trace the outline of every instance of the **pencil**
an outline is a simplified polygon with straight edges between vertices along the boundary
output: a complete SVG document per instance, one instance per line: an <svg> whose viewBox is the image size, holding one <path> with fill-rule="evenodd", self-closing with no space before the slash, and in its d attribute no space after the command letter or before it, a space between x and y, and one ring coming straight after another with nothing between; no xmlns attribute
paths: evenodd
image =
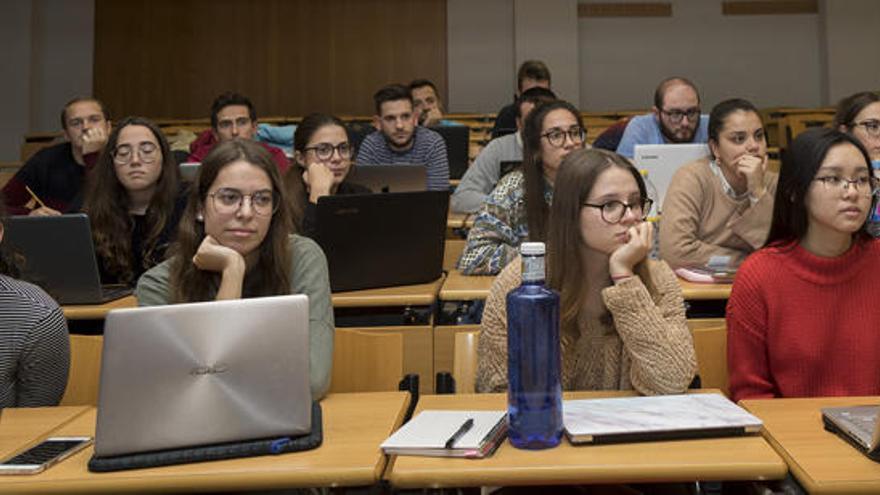
<svg viewBox="0 0 880 495"><path fill-rule="evenodd" d="M25 187L27 191L31 196L40 206L41 207L46 208L46 206L44 202L30 189L30 187L26 185Z"/></svg>

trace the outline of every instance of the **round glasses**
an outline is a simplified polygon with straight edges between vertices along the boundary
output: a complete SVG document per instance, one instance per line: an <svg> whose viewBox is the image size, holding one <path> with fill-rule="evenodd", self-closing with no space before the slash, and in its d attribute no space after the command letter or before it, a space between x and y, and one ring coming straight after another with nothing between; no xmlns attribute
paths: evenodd
<svg viewBox="0 0 880 495"><path fill-rule="evenodd" d="M566 130L558 128L554 128L541 135L541 137L546 138L551 145L555 147L564 147L566 136L567 136L573 144L580 144L584 142L586 134L584 129L579 126L573 126Z"/></svg>
<svg viewBox="0 0 880 495"><path fill-rule="evenodd" d="M320 143L314 146L304 148L304 152L313 151L319 160L327 160L331 159L335 150L342 159L349 159L352 155L352 147L347 141L334 146L328 143Z"/></svg>
<svg viewBox="0 0 880 495"><path fill-rule="evenodd" d="M628 209L640 220L645 220L653 204L653 200L649 198L644 198L639 202L632 204L627 204L620 201L614 200L601 204L596 204L584 203L583 206L595 208L599 209L603 220L607 223L612 224L616 224L620 222L625 215Z"/></svg>
<svg viewBox="0 0 880 495"><path fill-rule="evenodd" d="M826 192L837 192L842 193L848 189L850 185L854 188L856 192L861 192L863 196L869 197L877 192L878 184L878 179L866 175L851 179L847 179L835 176L814 177L814 181L820 182Z"/></svg>
<svg viewBox="0 0 880 495"><path fill-rule="evenodd" d="M255 213L262 216L268 216L273 214L278 210L278 202L273 191L266 190L254 192L253 194L243 194L240 190L229 188L222 188L209 195L212 199L215 210L221 214L232 214L237 212L242 206L246 198L250 200L251 206Z"/></svg>
<svg viewBox="0 0 880 495"><path fill-rule="evenodd" d="M660 110L663 114L667 116L671 122L678 123L682 121L685 116L687 117L689 122L694 122L700 115L701 110L697 107L684 110L677 110L677 109L666 111L668 110Z"/></svg>
<svg viewBox="0 0 880 495"><path fill-rule="evenodd" d="M136 151L141 162L145 164L153 163L156 159L159 153L159 148L157 144L150 142L143 142L137 145L137 150L131 145L126 144L118 146L114 149L112 154L114 162L119 165L124 165L130 163L134 157Z"/></svg>
<svg viewBox="0 0 880 495"><path fill-rule="evenodd" d="M880 137L880 120L871 119L865 121L852 124L852 127L863 127L868 135L872 137Z"/></svg>

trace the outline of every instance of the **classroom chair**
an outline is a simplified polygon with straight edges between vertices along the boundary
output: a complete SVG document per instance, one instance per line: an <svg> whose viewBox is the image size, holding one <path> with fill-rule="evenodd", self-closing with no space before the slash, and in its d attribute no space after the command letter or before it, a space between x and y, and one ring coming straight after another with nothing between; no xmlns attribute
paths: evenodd
<svg viewBox="0 0 880 495"><path fill-rule="evenodd" d="M67 386L60 405L64 406L85 405L97 405L102 354L103 336L99 335L82 335L70 334L70 366Z"/></svg>
<svg viewBox="0 0 880 495"><path fill-rule="evenodd" d="M701 387L719 389L726 395L729 395L728 371L726 346L727 342L726 331L726 321L722 318L698 318L686 320L693 337L700 379Z"/></svg>
<svg viewBox="0 0 880 495"><path fill-rule="evenodd" d="M403 375L403 338L401 334L372 332L341 328L337 328L335 332L332 377L330 393L346 392L397 391Z"/></svg>
<svg viewBox="0 0 880 495"><path fill-rule="evenodd" d="M466 239L446 239L445 243L443 265L443 270L448 272L457 268L458 261L464 248L466 243Z"/></svg>
<svg viewBox="0 0 880 495"><path fill-rule="evenodd" d="M455 333L453 361L453 376L456 393L475 393L475 384L477 368L477 348L479 336L479 330L461 332Z"/></svg>

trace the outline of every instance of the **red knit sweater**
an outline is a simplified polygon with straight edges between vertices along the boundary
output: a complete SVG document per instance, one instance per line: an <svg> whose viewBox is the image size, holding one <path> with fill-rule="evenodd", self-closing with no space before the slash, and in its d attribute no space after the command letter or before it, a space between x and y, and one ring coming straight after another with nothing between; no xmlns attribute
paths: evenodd
<svg viewBox="0 0 880 495"><path fill-rule="evenodd" d="M880 395L880 307L874 299L880 294L880 239L856 243L844 254L835 258L818 257L798 246L764 248L752 254L738 270L727 308L728 342L728 362L731 394L734 400L759 397L789 397L867 395Z"/></svg>

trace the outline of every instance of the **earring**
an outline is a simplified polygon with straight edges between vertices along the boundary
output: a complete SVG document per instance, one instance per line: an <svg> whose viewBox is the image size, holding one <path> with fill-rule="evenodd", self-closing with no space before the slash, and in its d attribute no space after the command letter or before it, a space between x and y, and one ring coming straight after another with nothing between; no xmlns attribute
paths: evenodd
<svg viewBox="0 0 880 495"><path fill-rule="evenodd" d="M202 213L200 211L198 214L197 212L196 219L197 221L202 222L204 221L204 217Z"/></svg>

